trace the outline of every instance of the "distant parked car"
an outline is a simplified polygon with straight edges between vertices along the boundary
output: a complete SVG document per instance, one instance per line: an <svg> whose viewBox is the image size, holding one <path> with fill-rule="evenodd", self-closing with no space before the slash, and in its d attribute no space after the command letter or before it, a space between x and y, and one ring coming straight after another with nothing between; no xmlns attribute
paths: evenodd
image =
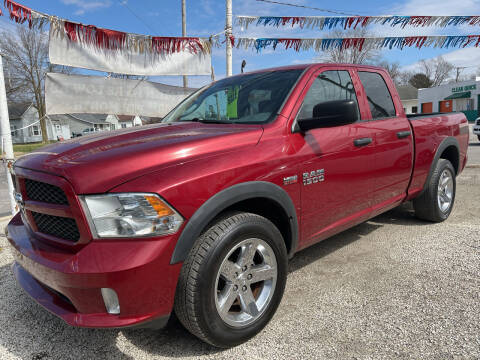
<svg viewBox="0 0 480 360"><path fill-rule="evenodd" d="M82 131L83 135L87 135L94 132L97 132L102 131L96 128L87 128Z"/></svg>
<svg viewBox="0 0 480 360"><path fill-rule="evenodd" d="M474 134L477 135L479 142L480 140L480 117L476 119L474 124L473 131Z"/></svg>

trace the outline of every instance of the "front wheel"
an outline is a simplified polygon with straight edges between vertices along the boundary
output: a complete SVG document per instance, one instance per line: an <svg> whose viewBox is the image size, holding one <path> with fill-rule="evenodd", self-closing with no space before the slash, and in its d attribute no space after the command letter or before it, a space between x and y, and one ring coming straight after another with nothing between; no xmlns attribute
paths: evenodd
<svg viewBox="0 0 480 360"><path fill-rule="evenodd" d="M414 206L416 216L421 219L436 222L442 222L448 218L452 210L454 204L456 189L456 184L455 171L450 161L440 158L436 165L433 173L422 195L412 201Z"/></svg>
<svg viewBox="0 0 480 360"><path fill-rule="evenodd" d="M226 348L241 344L257 334L269 321L274 314L281 300L285 286L287 271L287 254L284 241L278 229L266 218L250 213L237 213L225 216L208 229L198 238L182 268L177 287L175 302L175 311L180 321L191 333L214 346Z"/></svg>

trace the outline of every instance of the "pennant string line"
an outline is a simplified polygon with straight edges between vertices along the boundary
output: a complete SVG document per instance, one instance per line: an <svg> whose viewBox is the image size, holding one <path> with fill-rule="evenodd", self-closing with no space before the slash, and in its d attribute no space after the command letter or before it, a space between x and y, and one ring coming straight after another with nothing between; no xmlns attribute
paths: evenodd
<svg viewBox="0 0 480 360"><path fill-rule="evenodd" d="M67 39L72 42L78 42L92 44L101 49L115 50L117 51L126 49L135 51L140 53L167 54L186 51L195 54L206 54L211 53L211 47L219 47L219 38L221 33L206 38L194 37L166 37L142 35L101 28L91 25L86 25L79 23L70 21L36 11L31 9L12 0L4 0L4 6L9 11L10 19L19 24L28 23L29 28L42 28L47 22L54 29L53 33L57 36Z"/></svg>
<svg viewBox="0 0 480 360"><path fill-rule="evenodd" d="M119 51L126 49L140 53L167 54L187 51L193 54L204 54L211 53L211 47L220 47L220 37L225 31L213 35L208 38L192 37L166 37L142 35L101 28L91 25L85 25L38 12L11 0L4 0L4 4L9 13L9 18L19 24L28 23L29 28L41 28L44 24L49 23L53 34L73 42L92 44L98 48ZM353 38L321 38L317 39L297 38L237 38L232 35L224 39L239 48L254 48L258 52L269 47L276 49L280 43L286 50L304 51L308 50L325 51L333 48L343 50L354 48L362 51L367 45L379 49L402 49L406 47L414 47L420 49L426 47L443 48L475 46L480 48L480 35L385 37ZM287 26L305 28L333 29L339 27L347 29L367 26L372 23L399 27L413 26L417 27L436 26L440 27L469 25L474 26L480 25L480 16L322 16L300 17L250 16L237 16L237 23L246 28L254 22L258 26Z"/></svg>
<svg viewBox="0 0 480 360"><path fill-rule="evenodd" d="M280 43L285 50L293 49L297 52L301 50L305 51L309 50L320 51L326 51L332 49L337 49L344 50L353 48L362 51L366 46L378 49L401 49L414 47L420 49L425 47L442 48L460 48L468 46L480 47L480 35L445 36L420 36L398 37L380 37L358 38L276 38L235 38L234 41L237 49L246 49L253 48L258 52L270 47L275 51Z"/></svg>
<svg viewBox="0 0 480 360"><path fill-rule="evenodd" d="M480 25L480 15L468 16L401 16L397 15L379 16L358 16L310 16L306 17L278 16L236 16L236 25L246 29L253 23L257 26L269 26L273 27L288 26L295 27L296 24L301 28L318 29L320 30L338 28L348 29L360 27L366 27L371 24L379 24L392 27L398 27L405 28L406 26L419 27L428 27L433 26L437 27L458 26L466 25L475 26Z"/></svg>

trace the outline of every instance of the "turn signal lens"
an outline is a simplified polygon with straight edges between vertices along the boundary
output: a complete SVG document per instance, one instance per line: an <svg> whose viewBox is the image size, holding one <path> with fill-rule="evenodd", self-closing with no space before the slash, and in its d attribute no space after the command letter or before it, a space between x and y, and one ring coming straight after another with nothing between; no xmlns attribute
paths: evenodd
<svg viewBox="0 0 480 360"><path fill-rule="evenodd" d="M168 216L173 214L173 211L163 202L157 197L155 196L150 196L146 195L145 197L154 210L156 211L159 217Z"/></svg>

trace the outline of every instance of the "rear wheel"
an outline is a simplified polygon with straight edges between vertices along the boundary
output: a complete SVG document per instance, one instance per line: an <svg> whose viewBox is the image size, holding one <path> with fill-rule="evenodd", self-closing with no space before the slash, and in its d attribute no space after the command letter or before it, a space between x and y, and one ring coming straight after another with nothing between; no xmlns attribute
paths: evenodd
<svg viewBox="0 0 480 360"><path fill-rule="evenodd" d="M257 334L268 322L276 311L282 297L285 285L287 269L287 255L284 241L280 232L270 221L258 215L247 213L237 213L222 218L201 235L197 240L182 268L177 287L175 302L175 311L180 321L192 334L217 347L231 347L244 342Z"/></svg>
<svg viewBox="0 0 480 360"><path fill-rule="evenodd" d="M447 219L451 212L454 204L456 188L455 170L449 160L444 159L440 159L437 163L434 171L427 186L422 195L415 199L413 202L415 213L418 218L435 222L441 222Z"/></svg>

